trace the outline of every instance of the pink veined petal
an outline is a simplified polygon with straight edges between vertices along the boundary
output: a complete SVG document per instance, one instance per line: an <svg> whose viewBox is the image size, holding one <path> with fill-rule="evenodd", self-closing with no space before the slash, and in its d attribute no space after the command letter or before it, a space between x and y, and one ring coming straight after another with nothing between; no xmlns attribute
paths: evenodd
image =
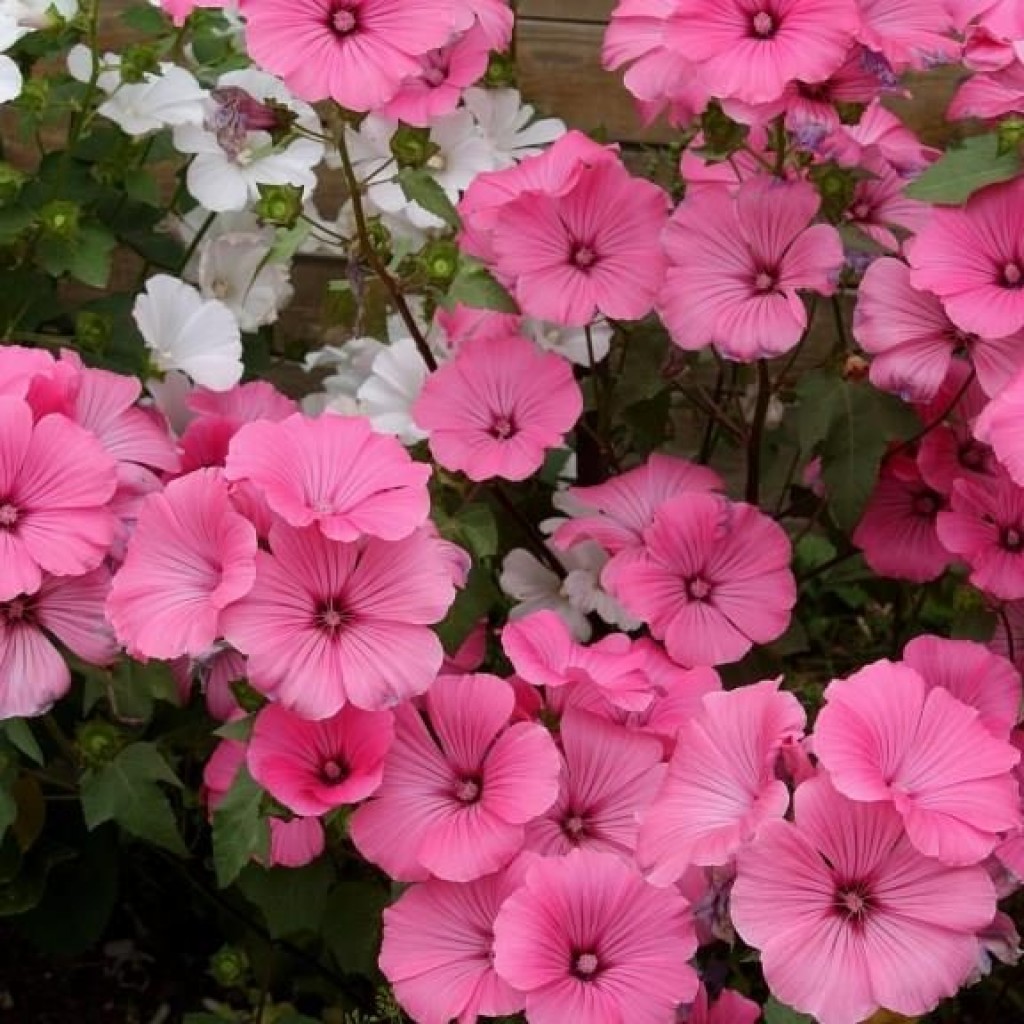
<svg viewBox="0 0 1024 1024"><path fill-rule="evenodd" d="M111 579L108 569L102 567L80 577L64 578L47 577L33 600L33 614L41 626L56 637L77 655L92 664L105 665L114 660L117 648L113 632L104 615L105 604L110 588Z"/></svg>
<svg viewBox="0 0 1024 1024"><path fill-rule="evenodd" d="M513 824L525 824L548 810L558 795L558 783L561 761L551 736L543 726L527 723L519 723L512 726L496 739L487 756L482 777L483 806L490 812Z"/></svg>
<svg viewBox="0 0 1024 1024"><path fill-rule="evenodd" d="M9 623L0 622L0 719L37 716L44 713L70 688L71 678L67 665L42 631L25 622Z"/></svg>

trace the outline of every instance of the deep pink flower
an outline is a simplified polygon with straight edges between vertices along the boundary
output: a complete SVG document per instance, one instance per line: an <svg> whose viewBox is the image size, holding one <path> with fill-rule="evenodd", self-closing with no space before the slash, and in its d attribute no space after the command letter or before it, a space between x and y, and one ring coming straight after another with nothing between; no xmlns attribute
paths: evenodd
<svg viewBox="0 0 1024 1024"><path fill-rule="evenodd" d="M963 330L987 338L1000 339L1019 332L1024 326L1024 177L1010 182L991 186L973 194L964 208L935 207L929 222L906 247L914 287L938 294L953 322Z"/></svg>
<svg viewBox="0 0 1024 1024"><path fill-rule="evenodd" d="M303 718L327 719L348 702L369 710L391 706L428 688L441 665L444 650L429 626L441 620L455 597L451 577L437 540L420 531L398 542L386 542L372 537L352 544L330 541L314 527L299 531L279 522L271 530L268 551L258 551L256 581L250 593L224 613L223 635L249 659L250 683Z"/></svg>
<svg viewBox="0 0 1024 1024"><path fill-rule="evenodd" d="M315 523L328 539L350 542L365 534L392 541L406 537L425 522L430 508L426 482L430 475L430 466L414 462L397 439L374 433L367 419L326 414L316 419L297 414L279 422L261 420L243 425L231 442L224 475L231 481L248 480L263 491L272 510L293 527L303 527Z"/></svg>
<svg viewBox="0 0 1024 1024"><path fill-rule="evenodd" d="M766 981L777 998L825 1024L859 1024L881 1007L915 1017L931 1010L941 998L953 995L975 967L978 950L976 933L987 926L996 912L994 887L983 867L951 868L920 854L908 841L899 816L885 803L855 803L839 795L822 776L802 784L795 794L795 821L769 821L752 844L740 852L731 899L732 918L743 939L759 950Z"/></svg>
<svg viewBox="0 0 1024 1024"><path fill-rule="evenodd" d="M74 578L44 576L37 591L30 595L18 595L0 603L0 720L15 717L29 717L45 713L53 703L67 692L71 684L71 676L65 660L49 638L55 638L85 661L99 665L109 664L116 655L116 644L103 612L111 577L104 567Z"/></svg>
<svg viewBox="0 0 1024 1024"><path fill-rule="evenodd" d="M394 735L393 717L389 711L370 712L347 705L331 718L313 722L303 719L279 705L269 704L257 716L247 751L247 760L252 777L277 800L297 815L320 816L342 805L356 803L370 796L378 787L383 776L383 764Z"/></svg>
<svg viewBox="0 0 1024 1024"><path fill-rule="evenodd" d="M410 886L392 906L383 911L383 937L379 965L403 1008L420 1024L447 1024L455 1018L460 1024L475 1024L480 1017L496 1017L517 1014L524 1006L524 996L497 975L493 962L493 923L503 903L522 883L525 867L520 859L503 871L469 882L457 883L435 879Z"/></svg>
<svg viewBox="0 0 1024 1024"><path fill-rule="evenodd" d="M420 880L430 874L452 881L469 881L504 868L523 848L526 823L546 811L557 797L560 757L552 739L543 726L524 722L510 724L515 700L511 685L495 676L481 674L439 677L425 697L425 718L410 703L397 708L395 741L385 763L383 784L371 801L357 810L351 821L351 837L362 855L401 881Z"/></svg>
<svg viewBox="0 0 1024 1024"><path fill-rule="evenodd" d="M797 290L809 290L830 296L843 261L842 243L836 229L827 224L810 225L821 203L816 190L805 182L783 182L761 175L744 182L734 196L724 189L702 189L685 200L674 213L663 238L670 264L658 306L675 343L686 350L696 350L712 344L727 358L744 361L781 354L796 346L807 325L807 312Z"/></svg>
<svg viewBox="0 0 1024 1024"><path fill-rule="evenodd" d="M855 0L679 0L667 37L669 45L697 64L697 72L712 94L722 98L734 98L751 103L766 103L779 97L793 78L812 83L825 80L843 63L860 21Z"/></svg>
<svg viewBox="0 0 1024 1024"><path fill-rule="evenodd" d="M938 64L955 63L960 57L961 45L952 35L953 21L937 0L857 0L862 15L858 38L871 50L882 53L895 70L904 71L908 66L921 70L928 69Z"/></svg>
<svg viewBox="0 0 1024 1024"><path fill-rule="evenodd" d="M207 712L213 718L221 722L228 722L242 711L232 689L232 684L247 679L247 667L245 657L225 644L218 644L209 652L196 658L184 657L174 660L170 666L182 696L182 704L187 703L190 698L194 683L198 683L204 695Z"/></svg>
<svg viewBox="0 0 1024 1024"><path fill-rule="evenodd" d="M246 44L250 56L259 66L281 77L296 96L309 102L331 98L347 109L362 112L380 108L398 92L403 80L420 72L419 57L446 44L454 29L455 9L451 0L242 0L241 9L246 21Z"/></svg>
<svg viewBox="0 0 1024 1024"><path fill-rule="evenodd" d="M668 215L668 197L658 185L632 176L620 162L606 160L585 167L569 191L553 194L525 193L502 206L491 237L496 274L509 284L523 313L563 325L585 325L599 313L621 320L641 320L651 309L664 277L665 262L659 239Z"/></svg>
<svg viewBox="0 0 1024 1024"><path fill-rule="evenodd" d="M246 744L238 740L222 739L214 749L204 767L203 776L203 797L210 815L217 809L233 785L246 760Z"/></svg>
<svg viewBox="0 0 1024 1024"><path fill-rule="evenodd" d="M929 687L942 687L963 703L979 711L979 720L994 736L1007 739L1019 719L1022 697L1021 675L1006 658L987 650L983 645L969 641L947 639L928 635L917 637L908 643L903 652L903 662L915 670Z"/></svg>
<svg viewBox="0 0 1024 1024"><path fill-rule="evenodd" d="M507 899L495 920L495 969L510 985L526 994L526 1018L533 1024L608 1024L628 1020L632 1024L668 1024L678 1003L692 1000L697 993L698 977L687 962L698 946L686 900L674 890L659 890L647 884L633 866L613 855L576 849L563 858L539 859L529 867L524 885Z"/></svg>
<svg viewBox="0 0 1024 1024"><path fill-rule="evenodd" d="M754 1002L735 991L727 989L722 991L712 1004L706 988L702 984L695 1001L677 1020L677 1024L755 1024L760 1020L761 1012L760 1007Z"/></svg>
<svg viewBox="0 0 1024 1024"><path fill-rule="evenodd" d="M979 863L998 843L1000 833L1021 825L1020 798L1012 770L1020 758L1016 748L989 733L975 709L962 703L943 687L929 688L913 668L883 660L872 664L844 680L834 680L825 691L826 702L818 716L814 733L814 751L839 791L855 801L890 801L903 819L911 843L924 854L954 865Z"/></svg>
<svg viewBox="0 0 1024 1024"><path fill-rule="evenodd" d="M582 412L582 397L569 363L559 355L541 351L523 336L509 335L501 337L480 337L463 345L454 359L433 373L427 380L412 412L417 425L430 432L429 445L436 460L447 469L460 470L476 482L496 477L522 481L541 467L547 449L559 446Z"/></svg>
<svg viewBox="0 0 1024 1024"><path fill-rule="evenodd" d="M1024 486L1024 368L1022 368L1008 385L994 397L975 422L974 433L978 440L990 445L998 461L1017 484Z"/></svg>
<svg viewBox="0 0 1024 1024"><path fill-rule="evenodd" d="M915 461L904 455L895 455L884 464L878 482L852 538L855 545L860 548L868 565L879 575L916 582L926 582L941 576L953 558L940 541L937 532L937 518L945 503L944 496L926 484Z"/></svg>
<svg viewBox="0 0 1024 1024"><path fill-rule="evenodd" d="M1024 598L1024 491L1008 478L1001 476L984 482L961 478L953 482L949 508L939 513L937 525L939 539L948 550L964 559L971 571L970 580L973 585L997 598L1012 600Z"/></svg>
<svg viewBox="0 0 1024 1024"><path fill-rule="evenodd" d="M684 665L715 665L740 660L755 643L769 643L785 632L796 597L796 585L790 568L791 546L780 526L749 504L734 503L715 495L695 493L672 499L661 506L644 535L644 553L621 565L606 582L628 611L646 621L656 637L664 642L670 658Z"/></svg>
<svg viewBox="0 0 1024 1024"><path fill-rule="evenodd" d="M324 828L319 819L312 817L298 817L288 820L272 817L268 819L270 839L269 866L292 868L302 867L317 859L324 851L326 844Z"/></svg>
<svg viewBox="0 0 1024 1024"><path fill-rule="evenodd" d="M108 506L118 484L114 461L91 434L61 414L49 414L33 423L33 411L27 403L17 398L0 397L0 601L40 589L44 572L59 576L81 575L97 567L107 553L114 536L114 518Z"/></svg>
<svg viewBox="0 0 1024 1024"><path fill-rule="evenodd" d="M565 762L558 799L546 813L527 825L526 847L547 856L568 854L575 847L617 854L631 861L635 850L640 818L657 791L664 773L662 762L663 747L658 739L634 732L583 711L570 708L561 719L559 732Z"/></svg>
<svg viewBox="0 0 1024 1024"><path fill-rule="evenodd" d="M257 537L252 525L233 508L226 484L218 470L200 470L169 483L163 492L153 494L144 499L124 563L115 577L106 609L119 641L136 657L169 659L187 655L197 656L206 652L220 635L225 609L251 591L256 575Z"/></svg>
<svg viewBox="0 0 1024 1024"><path fill-rule="evenodd" d="M591 486L568 488L567 495L571 502L570 519L560 524L553 536L554 543L563 550L583 541L593 540L611 555L643 546L643 533L651 523L658 508L666 501L683 493L722 490L723 484L717 473L706 467L675 456L655 453L642 465L613 477L605 483Z"/></svg>
<svg viewBox="0 0 1024 1024"><path fill-rule="evenodd" d="M768 681L704 696L702 712L681 729L664 784L644 817L638 849L638 861L652 882L663 886L678 880L690 865L723 866L770 819L783 817L789 805L789 792L776 773L776 762L784 745L801 739L807 717L794 695L779 691L779 681Z"/></svg>

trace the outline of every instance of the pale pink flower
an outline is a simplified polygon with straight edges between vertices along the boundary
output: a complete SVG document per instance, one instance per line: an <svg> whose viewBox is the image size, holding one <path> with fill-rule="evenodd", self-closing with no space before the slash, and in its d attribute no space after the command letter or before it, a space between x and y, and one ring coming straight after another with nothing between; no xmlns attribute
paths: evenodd
<svg viewBox="0 0 1024 1024"><path fill-rule="evenodd" d="M935 207L929 222L906 247L913 286L937 294L953 322L963 330L987 338L1004 338L1024 329L1024 177L1013 181L990 186L973 194L963 208Z"/></svg>
<svg viewBox="0 0 1024 1024"><path fill-rule="evenodd" d="M504 868L524 848L525 824L546 811L557 798L560 758L551 736L541 725L511 721L515 700L511 685L495 676L481 674L438 677L425 698L425 718L411 703L395 710L395 742L385 762L383 785L369 802L358 809L351 820L350 834L361 854L400 881L421 880L429 874L451 881L469 881Z"/></svg>
<svg viewBox="0 0 1024 1024"><path fill-rule="evenodd" d="M321 816L342 805L356 803L369 797L379 786L383 775L383 763L394 736L393 718L389 711L366 711L347 705L329 719L309 722L279 705L268 704L257 716L247 750L247 762L253 778L277 800L296 815Z"/></svg>
<svg viewBox="0 0 1024 1024"><path fill-rule="evenodd" d="M232 505L226 484L217 470L200 470L169 483L163 492L152 494L143 501L134 535L129 543L125 560L115 577L106 610L119 640L134 657L169 659L186 655L199 656L208 650L220 635L225 609L251 591L256 575L257 534L252 526Z"/></svg>
<svg viewBox="0 0 1024 1024"><path fill-rule="evenodd" d="M661 506L644 535L644 552L618 567L605 582L627 610L647 622L656 638L663 641L670 657L682 665L716 665L740 660L755 643L769 643L787 630L797 590L790 567L791 547L783 529L751 505L731 502L717 495L694 493L672 499Z"/></svg>
<svg viewBox="0 0 1024 1024"><path fill-rule="evenodd" d="M44 576L38 589L31 595L22 594L0 602L0 719L35 716L45 713L55 701L66 694L71 685L71 675L64 658L52 642L53 637L83 660L96 665L110 664L116 655L116 644L103 612L111 578L104 567L74 578Z"/></svg>
<svg viewBox="0 0 1024 1024"><path fill-rule="evenodd" d="M866 175L856 183L852 200L846 212L846 220L861 231L879 246L891 252L899 252L902 238L921 229L926 224L931 212L931 207L920 201L909 198L904 192L907 184L905 178L879 153L869 149L861 154L858 165Z"/></svg>
<svg viewBox="0 0 1024 1024"><path fill-rule="evenodd" d="M761 1010L756 1003L735 991L727 989L721 991L717 998L712 1002L703 983L695 1001L688 1009L683 1010L681 1018L677 1018L677 1024L755 1024L760 1020Z"/></svg>
<svg viewBox="0 0 1024 1024"><path fill-rule="evenodd" d="M751 103L766 103L781 96L788 82L794 79L812 83L826 80L843 62L861 21L855 0L678 0L667 36L668 44L697 65L697 73L712 94L722 98L734 98Z"/></svg>
<svg viewBox="0 0 1024 1024"><path fill-rule="evenodd" d="M1024 63L1015 62L1009 66L986 74L975 74L962 84L950 104L946 115L949 120L959 120L973 118L984 120L992 120L1024 112ZM1016 54L1011 50L1011 55L1016 61Z"/></svg>
<svg viewBox="0 0 1024 1024"><path fill-rule="evenodd" d="M295 868L302 867L317 859L324 851L326 844L324 828L319 819L312 817L298 817L287 820L271 816L268 820L270 842L268 866Z"/></svg>
<svg viewBox="0 0 1024 1024"><path fill-rule="evenodd" d="M913 639L904 648L902 661L917 672L929 688L939 686L946 690L961 702L979 711L979 720L994 736L1007 739L1019 719L1022 699L1021 677L1016 668L1005 658L990 651L979 643L925 635Z"/></svg>
<svg viewBox="0 0 1024 1024"><path fill-rule="evenodd" d="M1024 486L1024 368L1022 368L1004 389L993 398L974 423L974 433L978 440L990 445L998 461L1017 484Z"/></svg>
<svg viewBox="0 0 1024 1024"><path fill-rule="evenodd" d="M613 853L631 861L635 850L640 819L656 793L664 773L662 762L663 748L658 739L634 732L583 711L571 709L561 718L559 732L565 762L558 799L546 813L527 825L526 847L546 856L563 855L577 848Z"/></svg>
<svg viewBox="0 0 1024 1024"><path fill-rule="evenodd" d="M182 703L187 703L190 698L194 683L198 683L204 695L207 713L219 722L228 722L242 711L232 689L232 684L245 680L247 676L246 658L225 644L216 644L212 651L196 658L182 657L172 662L170 667L182 696Z"/></svg>
<svg viewBox="0 0 1024 1024"><path fill-rule="evenodd" d="M447 43L454 29L455 9L451 0L242 0L241 9L246 21L246 42L249 55L258 66L281 77L296 96L307 101L331 99L352 111L370 111L380 108L398 92L403 80L420 72L419 58Z"/></svg>
<svg viewBox="0 0 1024 1024"><path fill-rule="evenodd" d="M108 506L118 484L114 461L91 434L61 414L47 414L34 423L32 408L19 398L0 397L0 601L39 590L45 573L60 576L78 576L96 568L107 553L114 536L114 518Z"/></svg>
<svg viewBox="0 0 1024 1024"><path fill-rule="evenodd" d="M1024 599L1024 491L1006 476L1001 476L984 482L961 478L953 482L949 508L939 513L937 525L939 539L947 550L961 558L970 567L970 582L981 590L1003 600Z"/></svg>
<svg viewBox="0 0 1024 1024"><path fill-rule="evenodd" d="M1020 758L1014 746L988 732L976 709L962 703L943 687L930 688L913 668L882 660L865 667L847 679L832 681L825 693L825 705L819 713L814 730L814 752L840 792L856 801L885 801L891 803L902 818L911 843L925 855L953 865L976 864L988 856L999 842L999 834L1021 825L1020 797L1012 770Z"/></svg>
<svg viewBox="0 0 1024 1024"><path fill-rule="evenodd" d="M811 225L821 203L817 191L806 182L783 182L761 175L744 182L734 196L724 189L702 189L686 199L674 213L663 237L670 264L658 306L675 344L692 351L712 344L727 358L744 361L785 353L796 345L807 326L807 311L797 291L808 290L830 296L843 261L842 243L836 229L826 224Z"/></svg>
<svg viewBox="0 0 1024 1024"><path fill-rule="evenodd" d="M523 313L558 324L580 326L590 323L598 313L620 320L640 320L651 310L664 277L665 261L659 239L668 214L668 197L658 185L632 176L620 162L604 160L584 168L570 190L554 194L527 192L503 205L491 236L496 274L508 283Z"/></svg>
<svg viewBox="0 0 1024 1024"><path fill-rule="evenodd" d="M366 418L332 415L310 418L298 413L280 422L260 420L243 425L231 442L224 475L231 481L247 480L263 491L271 509L293 527L304 527L315 523L328 539L350 542L365 534L391 541L405 538L426 521L429 510L428 480L431 467L413 461L399 441L375 433Z"/></svg>
<svg viewBox="0 0 1024 1024"><path fill-rule="evenodd" d="M698 946L686 900L674 890L659 890L646 883L634 867L614 855L576 849L565 857L537 860L528 869L524 885L507 899L496 918L494 966L500 977L525 994L526 1018L533 1024L607 1024L628 1020L632 1024L669 1024L676 1006L695 997L699 978L687 962Z"/></svg>
<svg viewBox="0 0 1024 1024"><path fill-rule="evenodd" d="M915 176L925 169L941 155L941 150L924 145L918 136L896 115L876 99L868 107L856 125L844 126L850 165L856 164L862 151L869 148L880 154L900 175ZM896 88L897 81L891 72L882 72L883 77L889 75L884 84L890 89ZM870 63L878 56L862 50L861 60ZM841 152L836 158L841 160Z"/></svg>
<svg viewBox="0 0 1024 1024"><path fill-rule="evenodd" d="M222 739L214 749L204 767L202 797L211 816L217 809L233 785L246 761L246 743L237 740Z"/></svg>
<svg viewBox="0 0 1024 1024"><path fill-rule="evenodd" d="M516 481L526 479L542 466L547 449L559 446L582 413L582 397L568 361L555 354L543 352L521 335L509 335L501 337L480 337L464 344L454 359L429 376L412 411L416 424L429 432L430 449L436 460L447 469L460 470L475 482L497 477Z"/></svg>
<svg viewBox="0 0 1024 1024"><path fill-rule="evenodd" d="M496 916L505 900L521 885L525 869L521 859L502 871L468 882L458 883L434 879L410 886L394 904L383 912L383 936L379 964L404 1009L420 1024L447 1024L454 1019L460 1024L475 1024L480 1017L499 1017L516 1014L524 1007L524 996L496 974L493 962L493 929Z"/></svg>
<svg viewBox="0 0 1024 1024"><path fill-rule="evenodd" d="M690 865L723 866L770 819L783 817L789 805L789 792L776 773L776 763L784 744L800 741L807 718L795 696L779 690L778 679L705 695L701 712L681 728L664 783L644 817L636 859L653 883L665 886L678 880Z"/></svg>
<svg viewBox="0 0 1024 1024"><path fill-rule="evenodd" d="M858 38L871 50L882 53L895 70L902 71L909 67L924 70L939 64L955 63L960 57L961 44L952 37L953 25L951 17L936 0L857 0L862 15Z"/></svg>
<svg viewBox="0 0 1024 1024"><path fill-rule="evenodd" d="M996 912L995 890L982 867L952 868L923 856L908 841L899 816L885 803L856 803L842 797L823 776L804 783L795 794L795 821L769 821L752 844L740 852L731 899L732 918L742 938L759 950L766 981L777 998L825 1024L860 1024L881 1007L914 1017L927 1013L944 997L953 996L974 968L978 950L976 933L987 926Z"/></svg>
<svg viewBox="0 0 1024 1024"><path fill-rule="evenodd" d="M222 631L230 643L249 658L250 684L304 718L329 718L348 702L371 711L390 706L428 689L444 658L441 643L429 627L443 618L455 597L450 572L438 542L422 531L394 543L369 538L349 544L327 540L315 527L299 530L277 522L269 533L269 550L257 552L256 582L249 594L226 611Z"/></svg>
<svg viewBox="0 0 1024 1024"><path fill-rule="evenodd" d="M53 373L56 363L53 357L43 349L31 349L16 345L3 344L0 348L0 396L20 398L25 398L34 379L38 376L48 376Z"/></svg>

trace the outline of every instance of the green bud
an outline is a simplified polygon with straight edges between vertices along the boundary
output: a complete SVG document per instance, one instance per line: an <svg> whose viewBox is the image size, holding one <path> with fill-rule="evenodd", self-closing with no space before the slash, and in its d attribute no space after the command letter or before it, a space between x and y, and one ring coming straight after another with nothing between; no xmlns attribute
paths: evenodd
<svg viewBox="0 0 1024 1024"><path fill-rule="evenodd" d="M136 84L144 82L147 74L159 72L159 62L156 52L148 46L138 45L127 47L123 53L120 68L122 81L127 84Z"/></svg>
<svg viewBox="0 0 1024 1024"><path fill-rule="evenodd" d="M856 172L841 167L834 163L824 163L810 169L809 176L822 198L822 211L829 220L839 223L844 213L853 201L858 179Z"/></svg>
<svg viewBox="0 0 1024 1024"><path fill-rule="evenodd" d="M738 123L726 115L717 101L712 101L701 117L701 128L705 142L700 153L715 158L724 159L733 154L743 146L749 133L748 126Z"/></svg>
<svg viewBox="0 0 1024 1024"><path fill-rule="evenodd" d="M113 332L113 318L107 314L87 310L77 313L75 324L75 337L84 349L95 352L102 352L111 339Z"/></svg>
<svg viewBox="0 0 1024 1024"><path fill-rule="evenodd" d="M8 163L0 161L0 205L5 205L14 201L20 192L26 180L26 175Z"/></svg>
<svg viewBox="0 0 1024 1024"><path fill-rule="evenodd" d="M111 762L124 745L124 739L118 727L103 719L93 719L80 724L76 731L76 742L85 762L94 767L99 767Z"/></svg>
<svg viewBox="0 0 1024 1024"><path fill-rule="evenodd" d="M489 59L488 67L482 82L487 88L495 88L514 87L517 83L517 71L515 63L507 53L491 52Z"/></svg>
<svg viewBox="0 0 1024 1024"><path fill-rule="evenodd" d="M303 212L303 190L298 186L286 185L259 185L260 198L254 208L257 215L264 223L287 228L293 227Z"/></svg>
<svg viewBox="0 0 1024 1024"><path fill-rule="evenodd" d="M997 152L1000 156L1019 150L1024 142L1024 117L1013 115L1000 122L997 129L998 137Z"/></svg>
<svg viewBox="0 0 1024 1024"><path fill-rule="evenodd" d="M389 263L392 255L392 239L389 229L378 219L369 220L367 225L369 240L375 252L385 263Z"/></svg>
<svg viewBox="0 0 1024 1024"><path fill-rule="evenodd" d="M18 105L23 109L38 116L43 114L48 109L50 88L49 81L46 77L33 77L25 80L22 91L17 101Z"/></svg>
<svg viewBox="0 0 1024 1024"><path fill-rule="evenodd" d="M390 144L391 151L397 163L400 168L425 166L430 158L439 151L439 147L430 141L428 128L415 128L402 123L392 137Z"/></svg>
<svg viewBox="0 0 1024 1024"><path fill-rule="evenodd" d="M459 250L454 241L449 239L439 239L428 244L422 251L419 258L420 263L431 283L441 286L449 284L455 276L459 267Z"/></svg>
<svg viewBox="0 0 1024 1024"><path fill-rule="evenodd" d="M225 988L235 988L243 986L249 973L250 964L247 954L243 948L227 944L218 949L210 958L209 965L209 973L219 985Z"/></svg>
<svg viewBox="0 0 1024 1024"><path fill-rule="evenodd" d="M63 200L54 200L45 204L39 211L39 226L44 236L69 240L74 239L79 233L81 209L75 202Z"/></svg>

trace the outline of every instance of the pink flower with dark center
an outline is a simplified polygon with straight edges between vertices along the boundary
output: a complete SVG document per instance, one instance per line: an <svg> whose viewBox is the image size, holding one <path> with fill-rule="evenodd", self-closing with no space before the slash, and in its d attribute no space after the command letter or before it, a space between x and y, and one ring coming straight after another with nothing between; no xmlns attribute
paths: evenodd
<svg viewBox="0 0 1024 1024"><path fill-rule="evenodd" d="M431 874L450 881L470 881L504 868L523 849L526 824L547 810L557 798L560 758L552 738L542 726L527 722L510 723L514 706L513 687L497 677L479 674L439 677L426 695L423 715L408 703L395 710L396 738L385 763L383 783L372 800L357 810L351 821L351 837L362 855L400 881L420 880Z"/></svg>
<svg viewBox="0 0 1024 1024"><path fill-rule="evenodd" d="M974 433L978 441L990 445L997 459L1012 479L1019 485L1024 486L1024 368L1022 368L1007 386L993 398L974 423Z"/></svg>
<svg viewBox="0 0 1024 1024"><path fill-rule="evenodd" d="M565 857L539 859L528 868L524 885L507 899L496 918L494 966L499 976L525 995L525 1015L532 1024L603 1024L628 1020L632 1024L668 1024L677 1005L695 998L699 978L687 962L698 946L686 900L675 890L659 890L646 883L634 867L618 857L589 850L574 850Z"/></svg>
<svg viewBox="0 0 1024 1024"><path fill-rule="evenodd" d="M270 837L269 866L292 868L302 867L317 859L324 851L327 843L323 825L317 817L298 817L288 820L272 817L268 821Z"/></svg>
<svg viewBox="0 0 1024 1024"><path fill-rule="evenodd" d="M90 664L105 665L113 661L117 650L112 631L104 618L104 605L110 584L110 575L104 567L75 577L43 577L39 589L31 595L21 594L0 602L0 720L44 714L71 686L71 674L64 659L52 642L53 637Z"/></svg>
<svg viewBox="0 0 1024 1024"><path fill-rule="evenodd" d="M367 419L326 414L314 419L298 413L282 421L257 420L242 427L231 441L224 474L231 481L248 481L263 491L272 510L294 528L314 524L331 540L351 542L365 534L395 541L408 536L426 521L429 510L428 480L431 467L414 462L398 440L374 433Z"/></svg>
<svg viewBox="0 0 1024 1024"><path fill-rule="evenodd" d="M744 361L785 353L797 344L807 325L807 311L797 291L808 290L830 296L844 259L841 238L831 225L811 223L821 203L816 190L806 182L786 182L760 175L743 182L735 196L725 189L702 189L689 197L675 210L663 237L670 264L658 306L675 344L692 351L713 344L726 358Z"/></svg>
<svg viewBox="0 0 1024 1024"><path fill-rule="evenodd" d="M706 988L702 984L695 1001L690 1007L681 1011L681 1016L677 1016L677 1024L755 1024L761 1017L760 1007L754 1002L735 991L727 989L722 991L712 1002Z"/></svg>
<svg viewBox="0 0 1024 1024"><path fill-rule="evenodd" d="M383 938L379 963L400 1004L419 1024L447 1024L455 1018L460 1024L474 1024L480 1018L514 1015L523 1009L524 997L496 974L493 961L493 929L496 916L506 899L520 886L526 869L522 858L504 870L473 881L458 883L434 879L410 886L394 904L383 912Z"/></svg>
<svg viewBox="0 0 1024 1024"><path fill-rule="evenodd" d="M992 853L1002 833L1021 825L1020 795L1012 772L1020 753L1007 741L992 735L980 720L978 710L962 703L943 687L929 687L913 668L883 660L872 664L844 680L834 680L825 691L826 702L818 716L814 733L813 750L839 791L855 801L889 801L902 818L911 843L925 855L953 865L976 864Z"/></svg>
<svg viewBox="0 0 1024 1024"><path fill-rule="evenodd" d="M923 227L932 211L928 205L905 195L906 181L881 154L869 149L861 154L858 164L867 175L856 183L852 200L846 212L846 219L881 247L892 252L898 252L901 247L901 239Z"/></svg>
<svg viewBox="0 0 1024 1024"><path fill-rule="evenodd" d="M558 800L546 813L527 825L526 847L547 856L564 855L577 848L614 853L632 862L641 817L655 795L664 774L662 744L655 738L634 732L583 711L570 708L561 719L559 731L565 761Z"/></svg>
<svg viewBox="0 0 1024 1024"><path fill-rule="evenodd" d="M394 736L393 717L389 711L370 712L347 705L329 719L309 722L279 705L269 704L259 712L247 750L247 760L252 777L284 806L299 816L321 816L344 804L355 804L368 797L377 789L383 776L383 763Z"/></svg>
<svg viewBox="0 0 1024 1024"><path fill-rule="evenodd" d="M497 477L517 481L525 479L541 468L547 449L560 446L582 412L582 396L569 363L559 355L543 352L521 335L477 338L462 345L456 357L429 376L412 411L417 425L429 432L430 449L436 460L447 469L460 470L475 482Z"/></svg>
<svg viewBox="0 0 1024 1024"><path fill-rule="evenodd" d="M954 995L975 967L978 950L977 934L989 924L996 911L995 890L983 867L951 868L921 854L908 841L899 815L885 803L856 803L842 797L823 776L801 784L795 795L795 820L767 822L754 842L740 852L731 899L732 918L742 938L760 951L766 982L779 1000L825 1024L859 1024L881 1007L914 1017L927 1013L943 998Z"/></svg>
<svg viewBox="0 0 1024 1024"><path fill-rule="evenodd" d="M241 10L246 20L246 43L250 56L260 67L281 77L296 96L309 102L331 98L347 109L360 112L379 109L397 93L403 80L420 72L419 58L446 44L454 30L456 13L452 0L242 0Z"/></svg>
<svg viewBox="0 0 1024 1024"><path fill-rule="evenodd" d="M257 552L255 585L246 597L229 608L223 617L224 638L249 658L250 684L304 718L328 719L348 702L371 711L391 706L428 689L441 665L444 650L430 626L443 618L454 599L454 585L439 542L422 531L393 543L370 537L350 544L328 540L317 528L299 530L277 522L270 531L269 550Z"/></svg>
<svg viewBox="0 0 1024 1024"><path fill-rule="evenodd" d="M789 805L789 792L776 775L776 763L784 746L801 740L807 716L793 694L779 691L779 680L705 695L701 713L681 729L665 781L642 821L637 859L651 881L662 886L676 882L690 865L724 866L766 821L784 816Z"/></svg>
<svg viewBox="0 0 1024 1024"><path fill-rule="evenodd" d="M749 504L734 503L716 495L693 493L674 498L662 505L644 534L644 552L616 568L604 581L629 612L646 621L674 661L686 666L723 664L741 659L754 643L769 643L785 632L796 597L796 585L790 568L791 546L782 528Z"/></svg>
<svg viewBox="0 0 1024 1024"><path fill-rule="evenodd" d="M79 576L97 567L107 553L114 536L114 517L108 506L118 485L114 461L95 437L63 415L49 413L34 423L32 408L18 398L0 397L0 602L40 589L44 572L57 576Z"/></svg>

